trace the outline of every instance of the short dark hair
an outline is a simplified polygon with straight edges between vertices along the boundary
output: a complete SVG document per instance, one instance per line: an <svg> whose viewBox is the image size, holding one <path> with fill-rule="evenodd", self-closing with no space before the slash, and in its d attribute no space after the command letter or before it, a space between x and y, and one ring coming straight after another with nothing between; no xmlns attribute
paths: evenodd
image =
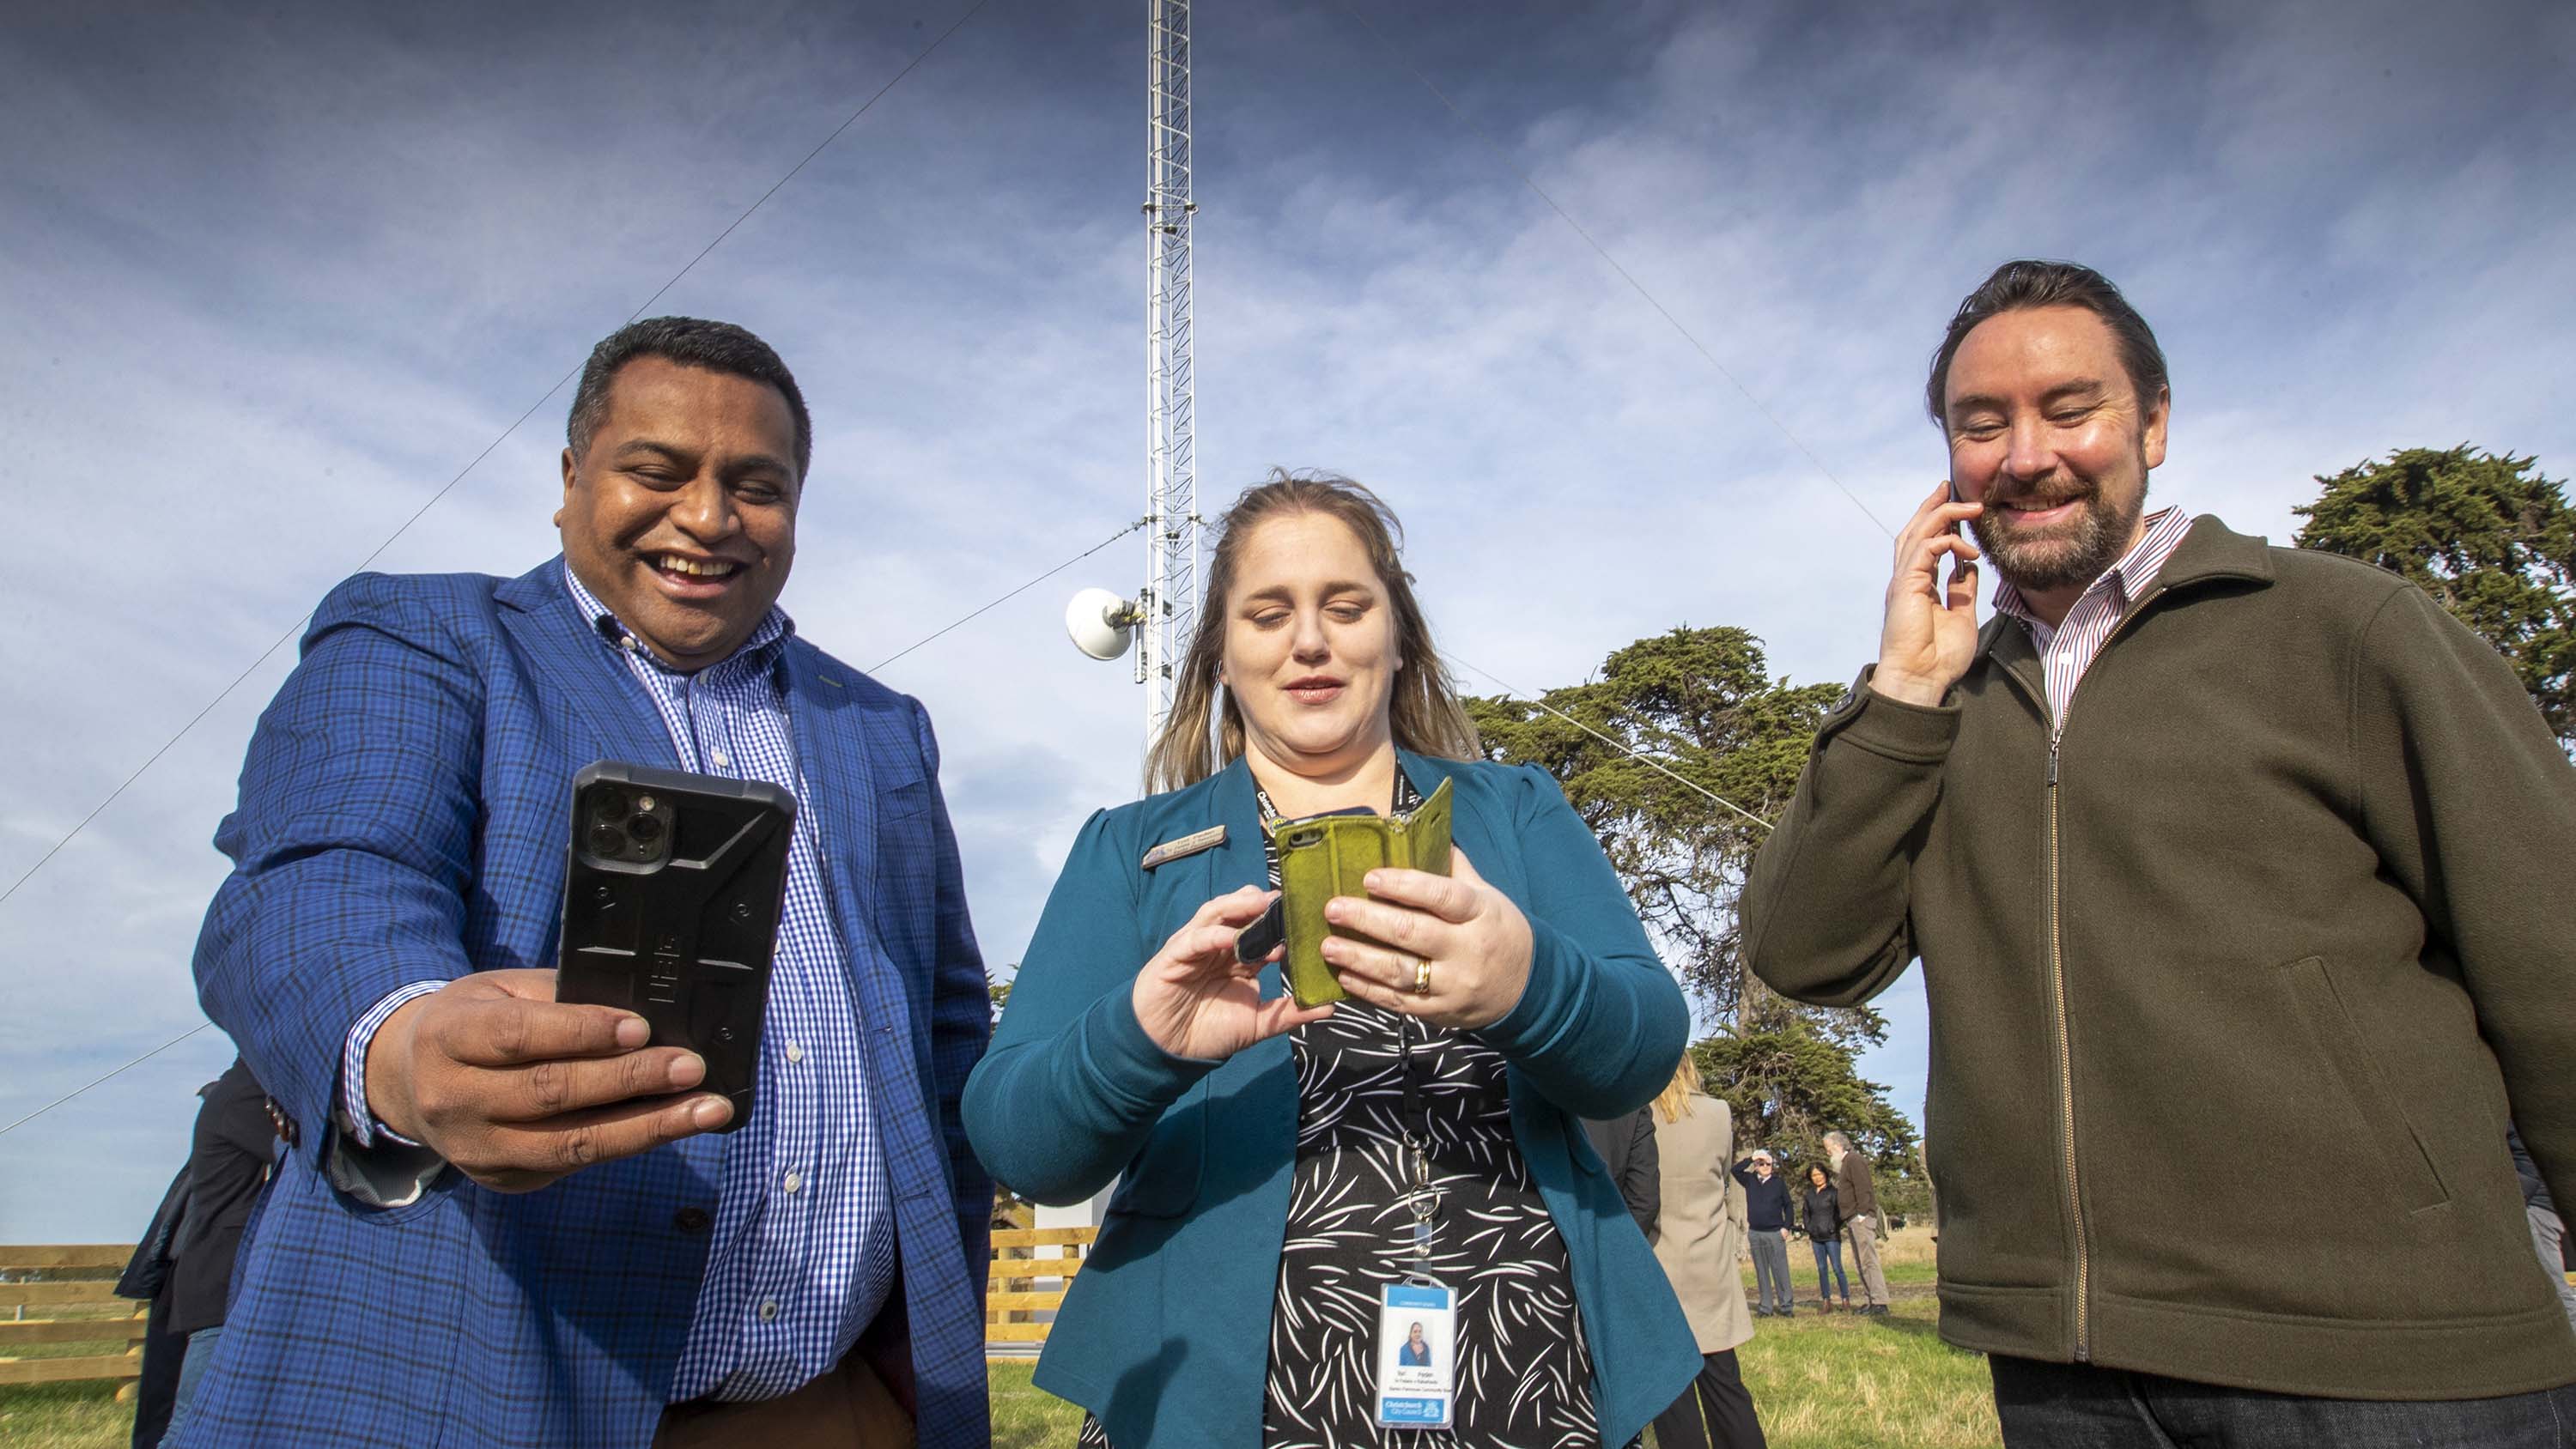
<svg viewBox="0 0 2576 1449"><path fill-rule="evenodd" d="M2002 312L2052 306L2078 306L2097 315L2112 332L2123 366L2144 410L2153 406L2158 392L2170 392L2166 362L2150 326L2109 280L2091 268L2073 262L2023 259L2005 262L1961 302L1932 361L1926 395L1927 409L1936 425L1946 426L1944 407L1947 375L1958 347L1971 329Z"/></svg>
<svg viewBox="0 0 2576 1449"><path fill-rule="evenodd" d="M657 357L681 365L747 378L774 387L786 402L794 423L794 463L800 483L807 473L811 455L811 425L807 407L792 374L774 350L756 335L734 324L680 316L666 316L631 322L597 344L584 367L567 421L566 442L577 460L584 454L606 416L613 377L627 364L642 357Z"/></svg>

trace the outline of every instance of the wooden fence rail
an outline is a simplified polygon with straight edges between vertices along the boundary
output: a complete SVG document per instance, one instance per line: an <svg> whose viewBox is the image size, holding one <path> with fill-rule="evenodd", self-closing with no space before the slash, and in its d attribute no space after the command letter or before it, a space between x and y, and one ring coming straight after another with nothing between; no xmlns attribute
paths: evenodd
<svg viewBox="0 0 2576 1449"><path fill-rule="evenodd" d="M148 1306L114 1296L112 1276L60 1277L72 1273L95 1275L121 1270L133 1254L133 1245L0 1246L0 1386L59 1382L116 1381L120 1398L131 1397L139 1375ZM1044 1342L1050 1325L1038 1317L1057 1309L1097 1234L1096 1227L995 1229L988 1275L986 1337L992 1343L1035 1344ZM124 1344L123 1352L68 1356L17 1356L21 1345ZM47 1275L40 1281L24 1281L30 1272Z"/></svg>
<svg viewBox="0 0 2576 1449"><path fill-rule="evenodd" d="M130 1398L140 1374L140 1347L145 1331L147 1306L114 1296L112 1278L98 1275L122 1269L133 1254L133 1245L0 1246L0 1281L0 1300L0 1386L59 1382L106 1381L119 1383L118 1397ZM23 1357L13 1352L22 1345L125 1344L123 1352L85 1355ZM20 1281L32 1270L48 1274L46 1281ZM67 1279L52 1275L68 1273L89 1275Z"/></svg>
<svg viewBox="0 0 2576 1449"><path fill-rule="evenodd" d="M986 1338L988 1343L1043 1344L1051 1325L1035 1316L1060 1308L1067 1287L1097 1235L1097 1227L994 1229L986 1299ZM1057 1256L1038 1257L1037 1250L1055 1248ZM1056 1283L1051 1289L1033 1286L1052 1280ZM1009 1285L1032 1284L1024 1290Z"/></svg>

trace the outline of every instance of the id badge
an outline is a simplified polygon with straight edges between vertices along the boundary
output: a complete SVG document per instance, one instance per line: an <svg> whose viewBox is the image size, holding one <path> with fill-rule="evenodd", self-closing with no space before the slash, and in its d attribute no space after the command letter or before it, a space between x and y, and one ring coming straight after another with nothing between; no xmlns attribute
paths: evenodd
<svg viewBox="0 0 2576 1449"><path fill-rule="evenodd" d="M1445 1429L1452 1424L1456 1341L1454 1295L1448 1287L1419 1277L1382 1287L1375 1420L1379 1427Z"/></svg>

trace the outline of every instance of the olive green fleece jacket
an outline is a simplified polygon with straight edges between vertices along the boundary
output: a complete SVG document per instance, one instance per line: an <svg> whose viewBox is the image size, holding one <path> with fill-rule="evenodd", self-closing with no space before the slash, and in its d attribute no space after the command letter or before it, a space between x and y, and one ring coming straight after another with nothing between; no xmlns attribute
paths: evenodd
<svg viewBox="0 0 2576 1449"><path fill-rule="evenodd" d="M1792 806L1757 858L1742 900L1750 967L1786 996L1832 1006L1869 1000L1921 957L1931 1022L1927 1152L1939 1175L1941 1334L1962 1347L2288 1393L2376 1399L2480 1398L2576 1382L2576 1338L2533 1262L2515 1171L2500 1145L2509 1109L2560 1202L2576 1200L2576 775L2504 662L2412 585L2362 563L2267 546L2200 519L2077 686L2054 747L2040 662L2019 622L1990 620L1970 669L1939 708L1909 707L1859 686L1822 726ZM2277 1198L2283 1162L2297 1163L2293 1212L2244 1209Z"/></svg>

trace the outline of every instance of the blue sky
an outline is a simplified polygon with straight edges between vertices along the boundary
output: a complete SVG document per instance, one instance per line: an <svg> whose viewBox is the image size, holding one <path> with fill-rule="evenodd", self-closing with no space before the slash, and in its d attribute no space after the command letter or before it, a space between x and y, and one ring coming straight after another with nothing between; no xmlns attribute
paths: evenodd
<svg viewBox="0 0 2576 1449"><path fill-rule="evenodd" d="M1209 512L1273 464L1348 471L1400 510L1433 624L1454 656L1532 690L1576 680L1619 644L1683 623L1748 626L1794 680L1844 680L1872 653L1887 541L1809 456L1891 523L1942 474L1943 454L1917 403L1924 359L1958 296L2009 255L2076 256L2124 284L2167 346L2177 401L2159 497L2283 539L2313 477L2398 447L2471 441L2576 466L2565 341L2576 329L2576 12L2562 5L2236 4L2100 8L1809 4L1368 4L1383 44L1340 6L1201 5L1197 58L1199 453ZM965 6L347 6L288 0L250 15L114 4L21 11L0 36L0 494L25 534L0 616L1 882L21 872ZM1141 511L1143 8L994 1L654 306L746 323L780 348L814 402L817 458L787 603L807 635L864 668L1109 533ZM177 1035L196 1019L187 955L222 862L209 847L254 717L290 663L281 651L0 910L0 1122ZM1133 589L1142 549L1122 544L898 663L883 676L933 709L987 957L1012 962L1079 821L1134 790L1139 703L1122 667L1088 664L1061 639L1062 600L1082 583ZM123 1240L138 1231L183 1150L194 1090L230 1057L211 1031L0 1140L0 1241ZM560 395L473 468L376 567L516 573L550 553ZM1744 390L1722 377L1412 76L1417 66L1706 344ZM1896 1032L1866 1068L1918 1110L1927 1030L1912 978L1885 999Z"/></svg>

